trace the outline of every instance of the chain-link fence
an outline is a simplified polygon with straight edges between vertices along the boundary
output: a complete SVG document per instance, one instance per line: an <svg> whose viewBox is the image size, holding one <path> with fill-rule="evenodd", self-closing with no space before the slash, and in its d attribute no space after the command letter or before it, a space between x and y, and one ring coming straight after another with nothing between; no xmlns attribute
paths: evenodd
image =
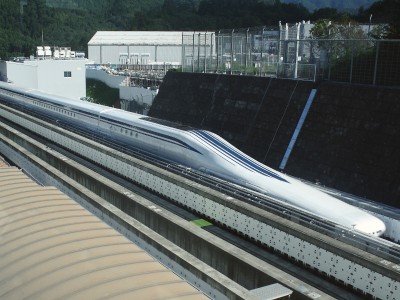
<svg viewBox="0 0 400 300"><path fill-rule="evenodd" d="M282 30L282 28L256 28L236 31L209 33L198 33L183 36L182 63L182 70L186 72L207 72L261 76L307 80L327 80L362 84L400 86L400 40L352 39L303 39L304 33L299 26L293 30Z"/></svg>

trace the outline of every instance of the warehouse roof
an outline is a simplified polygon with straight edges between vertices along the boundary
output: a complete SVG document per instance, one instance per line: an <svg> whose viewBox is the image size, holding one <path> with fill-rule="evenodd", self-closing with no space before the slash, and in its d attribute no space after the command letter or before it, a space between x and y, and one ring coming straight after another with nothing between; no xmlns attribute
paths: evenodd
<svg viewBox="0 0 400 300"><path fill-rule="evenodd" d="M207 299L206 296L161 264L152 257L55 188L40 186L15 167L1 167L0 172L0 280L0 298L9 299L53 299L64 298L85 299L110 298L119 299Z"/></svg>
<svg viewBox="0 0 400 300"><path fill-rule="evenodd" d="M193 32L171 31L98 31L91 39L88 43L89 47L91 45L159 45L161 46L182 45L182 35L192 35L195 33L205 34L207 32ZM207 33L211 35L213 33L209 32Z"/></svg>

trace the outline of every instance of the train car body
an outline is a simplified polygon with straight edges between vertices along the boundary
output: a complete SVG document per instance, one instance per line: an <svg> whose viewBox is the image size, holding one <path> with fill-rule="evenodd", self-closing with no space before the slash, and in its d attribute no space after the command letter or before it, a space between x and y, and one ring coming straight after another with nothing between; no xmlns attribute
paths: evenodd
<svg viewBox="0 0 400 300"><path fill-rule="evenodd" d="M339 200L264 165L251 158L217 135L205 130L201 130L100 105L86 102L67 99L38 92L21 89L5 83L0 83L0 88L29 97L27 98L1 96L7 101L18 101L24 106L31 110L38 110L57 120L64 122L77 124L91 130L99 131L104 135L121 143L141 150L165 161L185 166L223 179L258 192L271 196L292 206L302 209L319 217L358 231L376 236L383 234L386 228L384 223L379 219L364 211Z"/></svg>

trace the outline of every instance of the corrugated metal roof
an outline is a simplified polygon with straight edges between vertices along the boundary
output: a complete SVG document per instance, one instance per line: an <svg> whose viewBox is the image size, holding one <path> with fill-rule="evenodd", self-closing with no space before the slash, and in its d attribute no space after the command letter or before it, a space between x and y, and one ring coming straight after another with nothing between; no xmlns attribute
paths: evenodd
<svg viewBox="0 0 400 300"><path fill-rule="evenodd" d="M89 47L91 45L182 45L182 34L193 34L194 32L163 31L98 31L92 38L88 43ZM203 34L206 32L202 32ZM211 34L210 32L207 34Z"/></svg>
<svg viewBox="0 0 400 300"><path fill-rule="evenodd" d="M4 158L0 156L0 168L3 167L9 166L9 165L4 159Z"/></svg>
<svg viewBox="0 0 400 300"><path fill-rule="evenodd" d="M55 299L61 298L86 299L188 299L195 300L208 298L199 291L162 265L145 252L55 188L39 186L19 170L13 167L0 168L0 299Z"/></svg>

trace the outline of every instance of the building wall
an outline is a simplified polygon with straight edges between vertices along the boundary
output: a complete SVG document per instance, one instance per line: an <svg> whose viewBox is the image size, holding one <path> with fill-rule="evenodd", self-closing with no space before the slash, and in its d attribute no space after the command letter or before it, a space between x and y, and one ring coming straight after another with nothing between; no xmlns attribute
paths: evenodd
<svg viewBox="0 0 400 300"><path fill-rule="evenodd" d="M140 87L121 86L120 85L119 90L120 99L123 100L131 101L135 101L139 104L144 104L148 106L152 106L153 100L156 94L156 91ZM124 108L122 109L129 110L125 108Z"/></svg>
<svg viewBox="0 0 400 300"><path fill-rule="evenodd" d="M44 60L42 61L36 61L38 64L38 89L50 93L73 99L79 99L86 96L86 79L85 60ZM70 72L70 76L65 74L65 72Z"/></svg>
<svg viewBox="0 0 400 300"><path fill-rule="evenodd" d="M22 63L18 62L11 62L5 61L1 63L1 73L2 77L1 80L15 84L24 87L28 88L37 89L38 87L38 74L37 76L38 66L28 66Z"/></svg>
<svg viewBox="0 0 400 300"><path fill-rule="evenodd" d="M126 79L126 76L122 76L109 74L102 70L92 69L88 68L86 71L86 78L98 80L104 82L105 84L111 88L119 88L121 83Z"/></svg>
<svg viewBox="0 0 400 300"><path fill-rule="evenodd" d="M46 93L57 95L73 99L79 99L86 96L86 83L85 60L50 60L30 60L23 63L5 62L6 67L1 68L6 70L6 79L16 85L25 88L37 89Z"/></svg>
<svg viewBox="0 0 400 300"><path fill-rule="evenodd" d="M7 65L5 61L0 61L0 81L8 82L7 81Z"/></svg>
<svg viewBox="0 0 400 300"><path fill-rule="evenodd" d="M135 105L147 107L151 106L156 95L157 91L141 87L131 86L127 86L122 84L127 77L125 76L115 75L109 74L102 70L88 68L86 71L86 78L93 79L101 81L111 88L119 88L119 97L120 99L121 109L138 112L133 109Z"/></svg>
<svg viewBox="0 0 400 300"><path fill-rule="evenodd" d="M89 60L93 61L94 64L102 64L103 62L101 56L101 46L95 45L88 45L88 56Z"/></svg>
<svg viewBox="0 0 400 300"><path fill-rule="evenodd" d="M182 50L182 46L175 46L141 45L88 45L88 55L89 59L94 61L95 64L123 64L127 63L134 64L147 64L157 62L163 63L164 62L181 62ZM126 61L128 57L129 61Z"/></svg>

